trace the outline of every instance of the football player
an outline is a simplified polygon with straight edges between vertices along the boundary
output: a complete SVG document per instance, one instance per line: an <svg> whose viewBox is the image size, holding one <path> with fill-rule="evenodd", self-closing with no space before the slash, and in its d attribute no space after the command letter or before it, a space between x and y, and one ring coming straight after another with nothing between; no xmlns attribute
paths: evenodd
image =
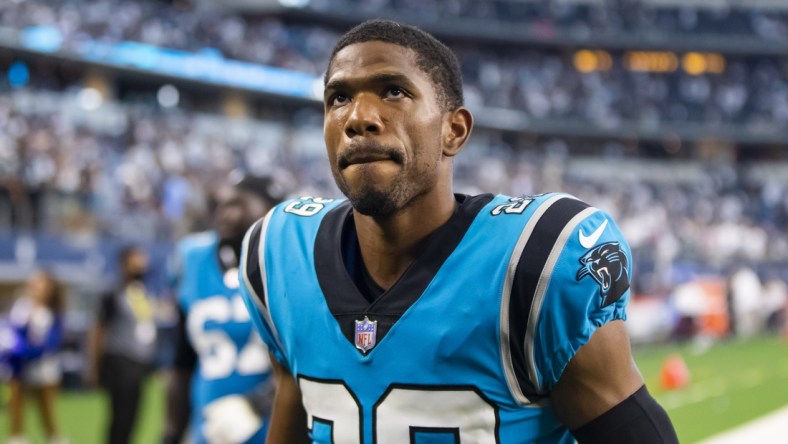
<svg viewBox="0 0 788 444"><path fill-rule="evenodd" d="M248 227L279 201L271 179L258 177L245 177L234 185L220 188L216 194L215 230L188 236L180 241L175 254L177 295L180 310L179 331L174 367L169 374L167 392L168 415L163 442L179 443L190 419L190 443L259 443L264 441L265 426L273 392L268 352L253 327L239 292L238 263L243 235Z"/></svg>
<svg viewBox="0 0 788 444"><path fill-rule="evenodd" d="M244 299L274 358L277 389L268 443L314 442L319 443L572 443L676 443L677 439L668 415L649 394L632 357L624 323L631 274L630 249L610 216L571 196L557 193L537 196L455 195L452 189L452 162L472 133L473 116L463 105L462 83L457 60L448 48L420 29L380 19L361 24L339 39L325 73L324 134L330 168L347 201L305 197L282 203L248 231L241 261Z"/></svg>

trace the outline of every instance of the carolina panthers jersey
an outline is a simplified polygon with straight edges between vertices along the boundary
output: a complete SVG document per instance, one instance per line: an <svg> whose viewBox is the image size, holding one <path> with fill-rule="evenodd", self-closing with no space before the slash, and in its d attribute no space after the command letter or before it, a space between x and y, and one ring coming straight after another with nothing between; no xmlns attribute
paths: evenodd
<svg viewBox="0 0 788 444"><path fill-rule="evenodd" d="M204 407L220 397L235 394L242 394L252 391L269 377L270 365L267 349L254 329L247 310L239 293L237 270L223 271L218 255L219 239L215 233L207 232L185 237L179 244L177 248L180 275L178 279L178 299L185 316L187 338L198 356L191 386L192 437L194 442L200 443L205 442L202 432ZM265 426L248 442L260 443L265 438Z"/></svg>
<svg viewBox="0 0 788 444"><path fill-rule="evenodd" d="M422 252L392 287L371 303L359 292L344 262L341 245L344 224L352 223L352 209L348 202L307 197L282 203L248 231L241 262L242 292L255 324L274 355L296 377L303 396L311 438L316 443L574 443L572 435L556 418L548 397L569 361L599 327L615 319L624 319L629 287L631 252L610 216L564 193L537 196L513 197L499 195L457 196L459 207L451 219L428 238Z"/></svg>

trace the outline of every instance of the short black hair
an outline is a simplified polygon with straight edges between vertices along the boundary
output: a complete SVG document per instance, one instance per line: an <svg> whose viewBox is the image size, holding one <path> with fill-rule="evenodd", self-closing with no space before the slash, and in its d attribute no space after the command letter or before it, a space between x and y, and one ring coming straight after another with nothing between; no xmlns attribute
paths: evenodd
<svg viewBox="0 0 788 444"><path fill-rule="evenodd" d="M375 19L366 21L356 26L340 37L332 52L324 78L324 84L327 82L332 63L337 53L344 48L353 44L374 41L379 41L395 44L410 49L415 52L417 65L430 77L435 87L441 104L445 110L454 110L463 105L463 100L462 78L458 61L454 53L445 45L428 33L418 28L388 20Z"/></svg>

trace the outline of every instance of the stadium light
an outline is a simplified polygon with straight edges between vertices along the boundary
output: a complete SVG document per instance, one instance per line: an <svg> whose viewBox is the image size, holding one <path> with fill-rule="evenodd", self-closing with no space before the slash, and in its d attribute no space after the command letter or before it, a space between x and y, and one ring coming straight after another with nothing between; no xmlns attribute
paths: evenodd
<svg viewBox="0 0 788 444"><path fill-rule="evenodd" d="M705 57L701 54L696 52L691 52L684 55L682 61L682 66L685 72L691 75L696 76L702 74L706 72L707 66Z"/></svg>
<svg viewBox="0 0 788 444"><path fill-rule="evenodd" d="M639 72L674 72L678 67L678 59L675 53L664 51L629 51L624 54L623 62L624 66L627 70Z"/></svg>
<svg viewBox="0 0 788 444"><path fill-rule="evenodd" d="M173 108L177 106L179 102L179 93L178 89L174 86L170 84L166 84L161 86L157 92L157 100L160 106L164 108Z"/></svg>
<svg viewBox="0 0 788 444"><path fill-rule="evenodd" d="M574 54L573 61L575 68L578 72L585 73L596 71L608 71L612 66L612 58L608 52L600 50L595 51L584 49L578 51Z"/></svg>
<svg viewBox="0 0 788 444"><path fill-rule="evenodd" d="M101 93L95 88L88 87L82 89L79 93L77 99L80 106L84 109L88 111L92 111L98 109L103 103L103 98Z"/></svg>
<svg viewBox="0 0 788 444"><path fill-rule="evenodd" d="M707 73L713 73L718 74L724 72L726 63L724 58L721 54L715 53L710 53L688 52L682 58L682 69L688 74L695 76Z"/></svg>

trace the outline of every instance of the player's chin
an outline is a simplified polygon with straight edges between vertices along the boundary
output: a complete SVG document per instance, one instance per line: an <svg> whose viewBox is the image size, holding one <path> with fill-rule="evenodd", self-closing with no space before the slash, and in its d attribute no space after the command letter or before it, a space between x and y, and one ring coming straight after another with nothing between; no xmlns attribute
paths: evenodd
<svg viewBox="0 0 788 444"><path fill-rule="evenodd" d="M385 196L376 196L367 194L369 195L359 196L355 198L350 198L351 203L355 211L366 216L377 218L386 218L391 216L396 213L399 208L396 202L390 199L386 199Z"/></svg>
<svg viewBox="0 0 788 444"><path fill-rule="evenodd" d="M346 194L355 211L367 216L374 217L388 217L397 211L400 207L396 192L392 187L384 186L380 186L380 184L367 184L368 186L349 189Z"/></svg>

